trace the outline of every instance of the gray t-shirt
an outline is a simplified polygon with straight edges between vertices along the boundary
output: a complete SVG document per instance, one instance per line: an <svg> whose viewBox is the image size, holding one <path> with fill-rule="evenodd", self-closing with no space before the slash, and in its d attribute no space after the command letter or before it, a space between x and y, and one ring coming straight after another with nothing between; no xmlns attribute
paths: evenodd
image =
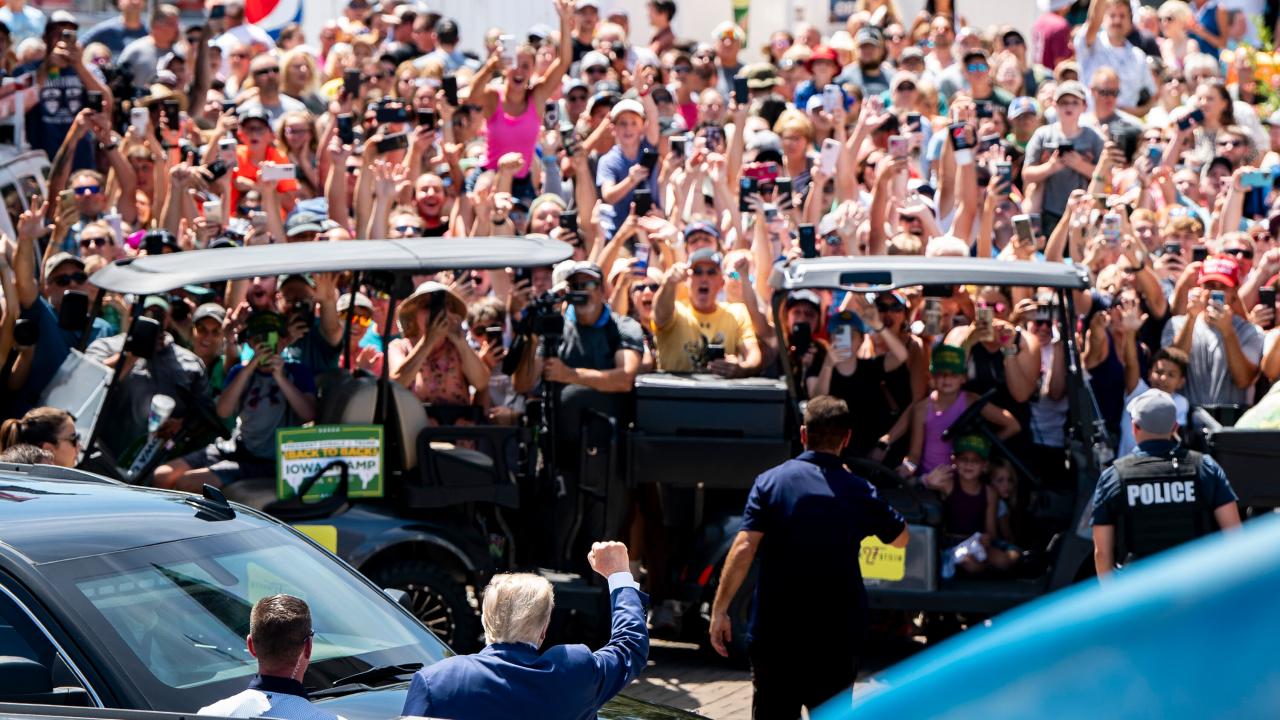
<svg viewBox="0 0 1280 720"><path fill-rule="evenodd" d="M1190 354L1187 382L1182 392L1192 405L1219 404L1248 404L1251 400L1253 385L1243 389L1236 386L1231 377L1221 334L1206 322L1197 322L1194 329ZM1252 363L1259 363L1262 356L1264 335L1258 327L1238 315L1233 318L1234 329L1244 355ZM1172 346L1177 334L1187 322L1187 315L1174 316L1165 326L1160 343L1164 346Z"/></svg>
<svg viewBox="0 0 1280 720"><path fill-rule="evenodd" d="M160 57L169 52L171 48L159 48L149 35L140 38L129 43L119 57L119 65L123 68L128 68L132 76L132 83L135 88L147 88L151 80L156 77Z"/></svg>
<svg viewBox="0 0 1280 720"><path fill-rule="evenodd" d="M256 458L270 459L275 457L275 432L278 428L297 426L299 422L289 405L278 383L270 373L254 371L241 396L237 432L239 446ZM295 362L286 362L284 368L289 380L301 393L314 395L316 391L314 378L306 366ZM237 364L228 373L225 384L229 386L238 374L245 371L245 365Z"/></svg>
<svg viewBox="0 0 1280 720"><path fill-rule="evenodd" d="M302 102L280 92L278 96L278 103L267 105L258 100L246 103L243 111L247 111L251 108L256 110L260 109L267 114L273 131L279 131L281 117L288 112L300 112L307 111L307 107Z"/></svg>
<svg viewBox="0 0 1280 720"><path fill-rule="evenodd" d="M1024 163L1024 173L1026 167L1042 164L1047 161L1060 144L1070 141L1077 152L1090 162L1096 162L1100 156L1104 145L1104 140L1098 132L1088 127L1081 127L1078 134L1071 138L1065 137L1060 123L1054 123L1037 129L1028 143ZM1043 210L1058 215L1063 215L1071 191L1087 189L1091 177L1064 167L1043 181Z"/></svg>

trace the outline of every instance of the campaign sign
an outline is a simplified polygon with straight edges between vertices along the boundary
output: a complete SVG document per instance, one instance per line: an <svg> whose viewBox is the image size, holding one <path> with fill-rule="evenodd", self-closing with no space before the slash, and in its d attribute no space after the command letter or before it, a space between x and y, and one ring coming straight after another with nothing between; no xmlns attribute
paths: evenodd
<svg viewBox="0 0 1280 720"><path fill-rule="evenodd" d="M279 429L276 434L277 454L277 495L281 500L295 497L303 482L326 466L337 461L345 463L349 473L348 496L355 498L376 498L384 496L383 460L382 456L383 430L379 425L326 425L311 427ZM315 501L329 496L335 491L341 476L341 468L336 466L326 472L305 495L305 501Z"/></svg>

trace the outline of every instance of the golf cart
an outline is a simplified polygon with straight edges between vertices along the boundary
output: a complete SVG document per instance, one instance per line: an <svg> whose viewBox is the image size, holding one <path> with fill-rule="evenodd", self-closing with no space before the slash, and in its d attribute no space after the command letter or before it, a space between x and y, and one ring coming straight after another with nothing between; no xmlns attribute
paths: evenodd
<svg viewBox="0 0 1280 720"><path fill-rule="evenodd" d="M1014 457L1024 484L1037 494L1054 496L1040 506L1054 510L1050 516L1034 516L1035 522L1051 529L1052 538L1040 552L1044 568L1034 576L999 579L942 578L941 570L942 508L937 494L899 476L894 470L866 459L849 459L849 466L876 486L878 493L902 513L910 526L910 545L890 561L897 566L870 571L864 542L863 572L872 607L915 612L993 614L1070 584L1092 572L1092 546L1089 523L1092 495L1100 472L1104 430L1075 345L1073 291L1087 289L1087 279L1074 267L1058 263L1028 263L966 258L881 256L873 257L834 257L794 261L774 271L772 309L780 347L788 347L783 334L786 296L799 289L875 293L922 285L926 294L947 292L955 285L1001 285L1052 289L1063 312L1057 313L1057 329L1066 344L1067 394L1069 401L1068 456L1074 487L1049 490ZM734 640L744 638L754 580L750 576L730 608ZM958 418L952 429L986 434L996 449L1002 445L978 419L985 397ZM733 535L728 531L710 570L701 620L705 627L723 559ZM798 414L800 406L789 357L781 354L792 406ZM750 478L744 478L744 489L750 487Z"/></svg>
<svg viewBox="0 0 1280 720"><path fill-rule="evenodd" d="M430 426L422 403L407 388L389 380L386 362L380 378L361 371L336 371L320 378L316 427L305 432L358 426L380 434L382 492L366 498L367 485L347 461L339 460L317 467L288 494L276 477L244 479L224 488L227 498L258 508L299 528L383 587L405 591L416 615L443 640L462 652L474 648L480 634L472 595L495 571L517 567L518 543L504 514L516 511L533 472L526 465L537 458L529 451L530 427ZM201 250L122 260L95 273L91 282L105 291L134 295L134 326L139 326L144 296L230 280L326 272L354 272L352 291L363 282L391 297L385 317L376 318L384 333L395 327L396 304L413 290L412 277L450 269L495 269L552 265L571 256L569 245L543 238L484 237L453 243L419 239L290 244ZM125 474L96 442L86 453L85 467L110 476L142 483L166 457L163 453ZM183 419L183 426L215 423L206 410ZM326 498L310 501L309 491L321 482L333 487ZM308 441L319 447L326 439L312 435ZM563 589L557 596L572 597L573 589ZM349 315L343 345L352 329ZM600 593L592 587L587 594L594 599Z"/></svg>

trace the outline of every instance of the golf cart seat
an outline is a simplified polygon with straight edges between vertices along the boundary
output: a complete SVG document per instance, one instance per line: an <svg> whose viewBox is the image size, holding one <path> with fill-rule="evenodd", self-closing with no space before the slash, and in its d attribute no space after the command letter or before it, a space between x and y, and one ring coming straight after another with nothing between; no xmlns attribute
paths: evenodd
<svg viewBox="0 0 1280 720"><path fill-rule="evenodd" d="M388 470L408 470L417 467L419 461L417 439L421 432L428 427L428 419L419 400L411 391L397 383L388 382L390 405L385 423L384 462ZM378 380L372 377L356 375L331 385L321 402L317 416L317 425L362 424L373 424L378 397ZM396 438L389 436L398 430Z"/></svg>
<svg viewBox="0 0 1280 720"><path fill-rule="evenodd" d="M519 507L519 489L512 469L518 456L521 436L528 431L521 428L501 426L435 426L422 429L417 440L417 455L420 460L416 481L407 482L404 489L407 502L413 507L422 508L444 507L473 502L490 503L510 508Z"/></svg>
<svg viewBox="0 0 1280 720"><path fill-rule="evenodd" d="M339 514L350 506L345 496L337 495L318 501L303 502L295 497L283 501L277 497L276 478L247 478L235 482L220 489L227 499L253 508L286 522L321 519Z"/></svg>

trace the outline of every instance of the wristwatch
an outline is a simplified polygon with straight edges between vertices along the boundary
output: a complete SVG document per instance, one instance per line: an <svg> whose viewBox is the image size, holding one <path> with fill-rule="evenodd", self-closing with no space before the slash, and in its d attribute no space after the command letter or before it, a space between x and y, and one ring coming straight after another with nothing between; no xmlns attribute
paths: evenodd
<svg viewBox="0 0 1280 720"><path fill-rule="evenodd" d="M1013 358L1018 354L1018 350L1016 346L1011 344L1011 345L1001 348L1001 351L1005 358Z"/></svg>

